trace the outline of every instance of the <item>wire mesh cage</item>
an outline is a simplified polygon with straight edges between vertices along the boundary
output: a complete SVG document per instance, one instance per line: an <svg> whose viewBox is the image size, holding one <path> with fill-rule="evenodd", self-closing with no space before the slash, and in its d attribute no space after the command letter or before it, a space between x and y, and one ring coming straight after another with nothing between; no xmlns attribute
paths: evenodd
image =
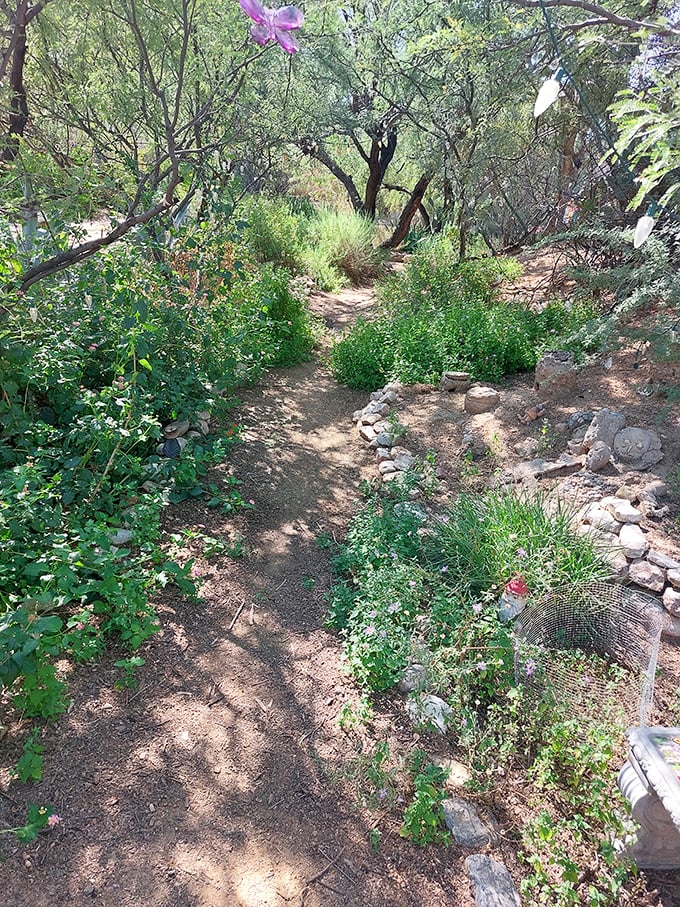
<svg viewBox="0 0 680 907"><path fill-rule="evenodd" d="M515 623L515 679L533 696L560 703L583 718L616 720L618 715L622 724L647 724L652 707L655 675L663 618L657 600L635 588L615 583L590 582L560 587L527 606Z"/></svg>

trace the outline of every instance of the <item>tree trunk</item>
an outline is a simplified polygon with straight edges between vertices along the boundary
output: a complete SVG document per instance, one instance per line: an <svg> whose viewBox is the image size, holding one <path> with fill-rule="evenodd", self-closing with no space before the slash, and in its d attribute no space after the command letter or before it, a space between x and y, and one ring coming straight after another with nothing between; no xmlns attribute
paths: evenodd
<svg viewBox="0 0 680 907"><path fill-rule="evenodd" d="M395 248L403 241L407 234L413 219L422 203L424 195L431 180L431 175L423 174L418 181L411 194L401 214L396 227L392 235L387 241L382 244L383 248L390 249Z"/></svg>
<svg viewBox="0 0 680 907"><path fill-rule="evenodd" d="M23 78L27 46L27 2L22 2L17 10L17 17L14 32L14 43L9 74L9 83L10 95L8 127L1 159L5 162L11 162L16 159L19 149L19 139L23 136L29 114L26 91Z"/></svg>
<svg viewBox="0 0 680 907"><path fill-rule="evenodd" d="M377 199L379 191L382 186L387 169L395 154L397 143L397 135L396 130L390 130L387 135L387 140L384 144L376 138L372 138L369 160L369 175L366 186L363 209L365 213L371 220L375 220Z"/></svg>
<svg viewBox="0 0 680 907"><path fill-rule="evenodd" d="M360 213L364 213L364 206L352 177L348 174L335 162L321 145L304 142L299 146L303 152L316 159L326 167L342 184L347 192L349 199L354 211Z"/></svg>

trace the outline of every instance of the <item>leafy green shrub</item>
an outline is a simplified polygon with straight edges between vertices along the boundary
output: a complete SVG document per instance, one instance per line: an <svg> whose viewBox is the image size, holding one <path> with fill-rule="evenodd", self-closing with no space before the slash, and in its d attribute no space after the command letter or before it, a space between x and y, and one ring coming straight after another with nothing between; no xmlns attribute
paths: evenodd
<svg viewBox="0 0 680 907"><path fill-rule="evenodd" d="M332 349L331 364L338 380L363 389L379 386L387 377L407 382L437 382L444 370L467 370L477 379L495 381L510 373L531 369L546 346L555 345L559 334L583 322L592 309L584 305L571 308L555 301L539 312L524 306L499 300L495 289L505 274L516 271L512 264L495 258L457 265L430 258L425 250L414 256L404 274L390 276L381 284L379 318L369 323L358 323Z"/></svg>
<svg viewBox="0 0 680 907"><path fill-rule="evenodd" d="M219 485L206 483L207 466L225 458L234 437L219 444L191 440L178 459L160 459L154 450L163 423L210 407L212 389L225 390L256 378L267 366L292 364L308 357L314 340L303 296L292 288L288 273L266 266L257 271L239 256L227 228L198 226L176 238L172 249L156 249L156 258L145 256L143 247L125 243L76 270L61 274L11 309L0 334L0 575L0 617L4 630L0 644L0 685L12 688L15 705L30 715L54 715L65 708L64 687L53 668L56 655L79 661L97 656L110 636L134 650L158 627L149 596L155 587L171 581L190 596L196 592L185 567L163 560L158 548L164 495L175 501L195 495L230 512L245 505L233 476ZM122 523L132 532L132 542L116 546L111 543ZM35 305L32 318L24 313Z"/></svg>
<svg viewBox="0 0 680 907"><path fill-rule="evenodd" d="M304 271L303 249L307 227L307 219L294 212L291 205L283 198L270 199L260 195L245 202L237 213L241 220L241 239L252 252L258 262L272 264L285 268L295 275Z"/></svg>
<svg viewBox="0 0 680 907"><path fill-rule="evenodd" d="M422 846L432 843L450 843L451 836L444 823L444 815L442 805L447 796L443 786L448 773L439 766L427 762L426 753L415 749L411 758L411 770L413 774L414 795L411 804L405 809L400 835Z"/></svg>

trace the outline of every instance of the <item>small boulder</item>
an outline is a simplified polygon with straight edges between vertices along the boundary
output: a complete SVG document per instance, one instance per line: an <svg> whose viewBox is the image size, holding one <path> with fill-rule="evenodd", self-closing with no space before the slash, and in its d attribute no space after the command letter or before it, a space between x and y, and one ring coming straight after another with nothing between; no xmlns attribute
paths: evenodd
<svg viewBox="0 0 680 907"><path fill-rule="evenodd" d="M645 469L663 460L663 454L661 450L661 440L656 432L634 427L629 427L621 430L615 435L613 448L616 456L621 462L632 464L636 469Z"/></svg>
<svg viewBox="0 0 680 907"><path fill-rule="evenodd" d="M647 555L647 560L651 563L665 570L680 570L680 563L679 561L651 548Z"/></svg>
<svg viewBox="0 0 680 907"><path fill-rule="evenodd" d="M524 459L532 459L538 452L540 445L537 439L531 438L527 438L514 445L513 449L516 454Z"/></svg>
<svg viewBox="0 0 680 907"><path fill-rule="evenodd" d="M406 704L406 711L414 724L444 734L453 718L453 709L442 699L432 694L420 693L409 697Z"/></svg>
<svg viewBox="0 0 680 907"><path fill-rule="evenodd" d="M380 462L378 467L381 475L385 476L389 474L393 473L397 471L397 467L394 461L390 459Z"/></svg>
<svg viewBox="0 0 680 907"><path fill-rule="evenodd" d="M673 569L675 568L667 570L667 578L668 582L672 585L674 589L680 590L680 569Z"/></svg>
<svg viewBox="0 0 680 907"><path fill-rule="evenodd" d="M397 685L399 690L406 693L417 691L421 691L427 686L427 672L424 666L419 663L413 663L405 668Z"/></svg>
<svg viewBox="0 0 680 907"><path fill-rule="evenodd" d="M360 437L364 440L370 442L376 438L376 433L372 426L368 425L360 425L359 432Z"/></svg>
<svg viewBox="0 0 680 907"><path fill-rule="evenodd" d="M601 441L612 448L615 436L625 427L626 419L623 413L616 412L603 408L594 416L583 438L583 447L585 451L589 450L596 441Z"/></svg>
<svg viewBox="0 0 680 907"><path fill-rule="evenodd" d="M485 386L475 386L468 390L465 397L464 407L466 412L472 415L483 413L493 410L500 403L500 395L495 389Z"/></svg>
<svg viewBox="0 0 680 907"><path fill-rule="evenodd" d="M584 464L585 468L592 472L596 472L606 467L611 461L612 450L606 443L600 440L595 440L585 456Z"/></svg>
<svg viewBox="0 0 680 907"><path fill-rule="evenodd" d="M664 499L670 495L670 490L668 484L661 480L656 479L648 483L640 490L639 497L640 500L652 500L652 502L656 504L659 499Z"/></svg>
<svg viewBox="0 0 680 907"><path fill-rule="evenodd" d="M680 591L678 591L669 586L665 590L662 598L663 604L667 611L674 617L680 617Z"/></svg>
<svg viewBox="0 0 680 907"><path fill-rule="evenodd" d="M655 592L659 592L663 590L665 585L665 575L663 570L651 564L645 560L641 560L630 565L628 573L629 580L637 585Z"/></svg>
<svg viewBox="0 0 680 907"><path fill-rule="evenodd" d="M572 353L564 351L549 351L538 362L535 369L534 384L534 389L542 400L552 400L561 398L573 393L577 380L577 372L574 365L574 358Z"/></svg>
<svg viewBox="0 0 680 907"><path fill-rule="evenodd" d="M474 806L470 803L458 797L452 797L441 802L445 823L457 844L463 847L474 849L484 847L489 844L491 837L490 831L482 821Z"/></svg>
<svg viewBox="0 0 680 907"><path fill-rule="evenodd" d="M116 531L117 532L109 537L112 546L121 547L129 543L132 538L132 531L121 528Z"/></svg>
<svg viewBox="0 0 680 907"><path fill-rule="evenodd" d="M569 416L568 423L568 428L573 431L583 427L583 432L585 435L585 431L592 421L594 417L594 413L589 411L579 411Z"/></svg>
<svg viewBox="0 0 680 907"><path fill-rule="evenodd" d="M465 372L446 371L442 377L439 386L440 390L450 392L467 392L471 385L471 377L469 373Z"/></svg>
<svg viewBox="0 0 680 907"><path fill-rule="evenodd" d="M624 499L614 499L619 501L611 507L611 511L616 520L621 523L633 523L637 524L641 522L642 518L642 514L640 510L635 507L628 501Z"/></svg>
<svg viewBox="0 0 680 907"><path fill-rule="evenodd" d="M649 543L639 525L633 524L626 524L622 526L619 536L619 543L626 557L633 559L644 557L649 548Z"/></svg>
<svg viewBox="0 0 680 907"><path fill-rule="evenodd" d="M520 898L510 874L506 867L501 863L483 854L475 854L466 858L465 866L471 881L474 892L475 907L522 907Z"/></svg>
<svg viewBox="0 0 680 907"><path fill-rule="evenodd" d="M166 439L173 439L181 437L187 433L190 427L190 422L186 419L173 422L165 426L163 432Z"/></svg>

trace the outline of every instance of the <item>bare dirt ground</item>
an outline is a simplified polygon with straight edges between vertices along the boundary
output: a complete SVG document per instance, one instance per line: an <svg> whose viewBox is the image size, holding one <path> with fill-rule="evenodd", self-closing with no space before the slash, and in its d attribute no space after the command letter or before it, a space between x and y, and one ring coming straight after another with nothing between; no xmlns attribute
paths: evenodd
<svg viewBox="0 0 680 907"><path fill-rule="evenodd" d="M0 907L53 907L57 905L123 907L472 907L472 898L459 847L421 849L400 838L398 816L388 810L377 813L361 808L362 766L372 751L372 740L388 739L392 754L406 753L414 741L398 695L381 698L370 734L342 731L337 720L345 704L357 704L358 692L342 672L339 639L324 629L325 596L331 581L329 553L318 538L341 538L360 498L359 482L376 476L375 467L349 418L367 397L337 385L320 360L268 375L260 385L243 392L240 412L245 441L211 478L218 482L231 471L243 481L242 494L256 506L231 518L188 502L168 509L166 530L181 536L173 552L179 559L193 557L202 602L191 604L169 588L158 601L162 630L145 645L137 689L114 691L116 653L74 672L70 687L73 703L69 713L46 728L44 779L30 788L10 781L6 769L1 773L0 822L3 827L22 823L27 803L52 803L64 821L24 848L9 836L0 840ZM596 364L584 371L576 398L525 427L516 420L534 401L530 375L508 381L500 408L488 417L475 417L474 429L489 449L472 464L459 457L463 430L468 427L461 397L423 387L406 390L398 414L409 432L404 442L421 454L433 448L443 476L442 497L489 484L498 469L518 460L511 445L532 434L547 450L562 451L566 438L555 428L570 411L600 406L623 407L636 424L652 428L664 401L639 396L640 375L631 375L626 351L622 351L609 371ZM361 290L312 299L313 307L332 329L343 329L360 312L370 314L372 293ZM680 885L668 873L651 878L648 904L669 907L680 904ZM667 454L660 473L678 463L680 436L676 411L660 423ZM659 547L670 553L678 548L678 496L659 530ZM491 851L520 879L511 826L492 844ZM201 534L229 542L243 539L243 557L205 556ZM15 764L23 737L14 726L3 742L5 766ZM677 646L667 643L667 688L678 689ZM420 741L433 755L446 753L445 742ZM381 831L380 848L374 851L368 836L374 827ZM507 790L488 797L501 810Z"/></svg>

